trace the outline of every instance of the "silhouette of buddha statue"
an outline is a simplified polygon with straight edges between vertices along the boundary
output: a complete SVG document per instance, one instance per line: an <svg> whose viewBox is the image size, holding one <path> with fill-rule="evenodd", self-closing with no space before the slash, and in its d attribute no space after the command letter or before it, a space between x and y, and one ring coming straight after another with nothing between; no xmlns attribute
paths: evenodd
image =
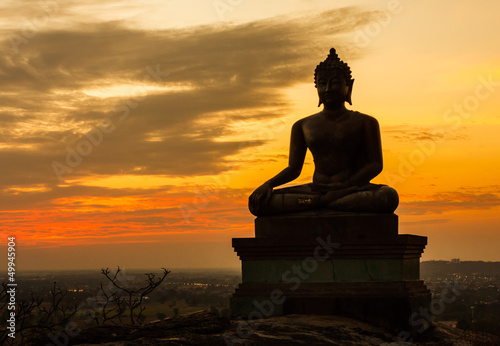
<svg viewBox="0 0 500 346"><path fill-rule="evenodd" d="M256 189L249 197L249 208L252 214L259 216L293 213L309 210L328 209L338 211L369 213L391 213L397 208L399 201L397 191L389 186L369 183L382 171L383 165L380 132L377 120L371 116L347 109L344 102L351 104L351 97L353 82L349 66L338 57L333 47L328 57L315 68L315 83L319 98L319 107L323 104L324 109L320 112L299 120L292 126L288 166L275 176ZM315 165L315 169L312 183L278 189L274 188L292 181L300 175L304 162L307 149L311 151Z"/></svg>

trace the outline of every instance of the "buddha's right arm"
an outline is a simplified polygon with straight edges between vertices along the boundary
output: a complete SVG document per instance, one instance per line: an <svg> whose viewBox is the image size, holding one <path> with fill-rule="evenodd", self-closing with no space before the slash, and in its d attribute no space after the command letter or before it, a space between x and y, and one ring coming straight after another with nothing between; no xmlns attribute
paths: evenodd
<svg viewBox="0 0 500 346"><path fill-rule="evenodd" d="M307 148L300 120L292 126L290 143L289 160L288 166L275 176L267 181L266 184L269 184L273 188L287 183L294 180L299 177L304 163Z"/></svg>

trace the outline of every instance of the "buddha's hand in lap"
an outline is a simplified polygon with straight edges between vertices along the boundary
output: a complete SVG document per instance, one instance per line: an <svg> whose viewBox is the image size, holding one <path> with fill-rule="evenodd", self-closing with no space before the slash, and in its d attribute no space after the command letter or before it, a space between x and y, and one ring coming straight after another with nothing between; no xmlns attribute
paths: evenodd
<svg viewBox="0 0 500 346"><path fill-rule="evenodd" d="M264 205L268 202L271 197L273 190L272 186L268 183L264 183L253 192L249 197L249 205L250 209L254 211L258 211L263 208Z"/></svg>
<svg viewBox="0 0 500 346"><path fill-rule="evenodd" d="M359 187L355 186L351 186L349 187L345 187L338 189L329 191L323 194L320 198L320 200L322 204L326 205L337 200L338 199L355 192L359 191Z"/></svg>

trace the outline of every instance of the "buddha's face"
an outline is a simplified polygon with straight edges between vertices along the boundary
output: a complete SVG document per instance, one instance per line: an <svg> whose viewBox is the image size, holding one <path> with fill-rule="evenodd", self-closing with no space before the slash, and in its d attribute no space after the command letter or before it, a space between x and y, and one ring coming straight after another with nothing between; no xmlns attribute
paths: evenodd
<svg viewBox="0 0 500 346"><path fill-rule="evenodd" d="M349 101L347 97L349 92L352 85L348 83L342 73L336 70L329 70L325 71L318 71L317 78L317 87L318 95L320 100L320 104L323 103L327 107L343 105L345 101Z"/></svg>

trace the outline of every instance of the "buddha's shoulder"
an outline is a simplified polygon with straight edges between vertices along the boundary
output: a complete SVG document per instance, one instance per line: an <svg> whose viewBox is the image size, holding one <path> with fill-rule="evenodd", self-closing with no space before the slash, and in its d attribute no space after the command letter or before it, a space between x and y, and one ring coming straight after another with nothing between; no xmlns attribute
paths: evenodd
<svg viewBox="0 0 500 346"><path fill-rule="evenodd" d="M347 110L349 117L352 120L362 122L373 123L377 124L379 122L372 116L356 111L351 110ZM325 116L321 113L323 112L319 112L303 118L299 120L295 123L297 126L301 126L316 122L317 121L323 121L324 117Z"/></svg>
<svg viewBox="0 0 500 346"><path fill-rule="evenodd" d="M301 126L307 125L316 121L320 119L321 117L321 112L319 112L305 117L298 120L294 123L294 126L298 126L303 127Z"/></svg>
<svg viewBox="0 0 500 346"><path fill-rule="evenodd" d="M378 123L377 119L370 115L366 114L356 111L349 110L350 114L355 118L360 120L361 121L373 123Z"/></svg>

